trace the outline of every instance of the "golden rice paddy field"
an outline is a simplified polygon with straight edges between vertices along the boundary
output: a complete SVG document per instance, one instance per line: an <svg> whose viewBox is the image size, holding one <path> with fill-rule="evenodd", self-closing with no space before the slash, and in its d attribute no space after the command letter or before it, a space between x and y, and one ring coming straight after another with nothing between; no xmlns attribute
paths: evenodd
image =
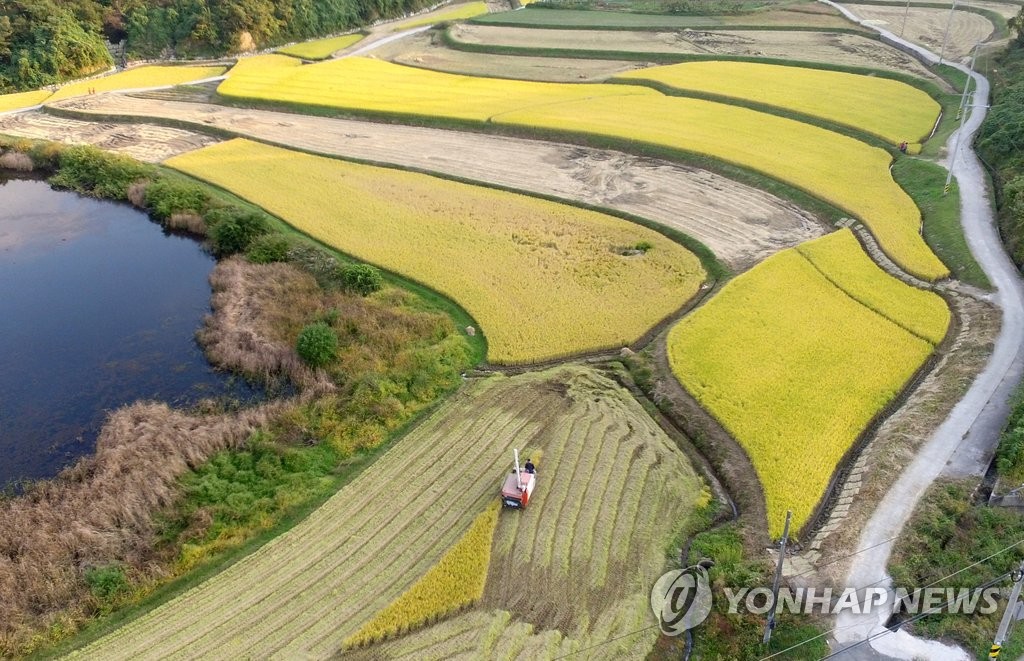
<svg viewBox="0 0 1024 661"><path fill-rule="evenodd" d="M667 545L710 497L687 459L628 392L589 367L569 366L546 371L474 380L304 521L217 575L78 652L82 659L245 658L334 658L346 639L395 603L471 535L474 523L495 501L514 447L542 451L537 489L528 509L498 515L481 609L387 643L346 653L354 658L383 658L395 647L422 646L415 659L437 658L462 643L476 650L560 650L566 654L654 624L641 634L605 648L618 658L645 659L658 635L647 601L649 587L665 568ZM523 601L522 578L525 574L546 589L533 591L532 605ZM471 625L461 630L474 640L454 644L451 631L469 616ZM476 626L489 620L499 610L494 626Z"/></svg>
<svg viewBox="0 0 1024 661"><path fill-rule="evenodd" d="M304 59L319 60L328 58L335 52L349 47L362 40L364 35L356 33L325 39L313 40L278 49L278 53Z"/></svg>
<svg viewBox="0 0 1024 661"><path fill-rule="evenodd" d="M712 94L755 102L797 112L876 135L894 144L905 141L918 143L929 135L942 108L930 95L920 89L892 79L815 69L779 65L724 61L702 61L650 68L619 74L616 79L653 82L673 89Z"/></svg>
<svg viewBox="0 0 1024 661"><path fill-rule="evenodd" d="M796 531L809 521L839 463L871 420L896 397L935 348L933 343L907 330L884 314L914 326L925 337L942 338L950 318L938 308L946 305L939 297L901 284L871 264L847 229L779 253L728 283L717 296L671 329L667 344L671 369L683 385L727 429L749 455L765 491L770 535L781 535L786 510L792 509ZM876 283L887 278L891 281L877 289L865 286L861 279ZM921 308L927 313L913 322L908 317Z"/></svg>
<svg viewBox="0 0 1024 661"><path fill-rule="evenodd" d="M0 112L5 112L27 108L41 104L46 99L52 95L49 91L42 90L28 92L0 95Z"/></svg>
<svg viewBox="0 0 1024 661"><path fill-rule="evenodd" d="M217 66L211 67L165 66L154 65L130 69L108 76L73 83L62 87L45 101L53 102L72 97L87 95L92 90L97 93L112 91L177 85L218 76L225 72L227 68Z"/></svg>
<svg viewBox="0 0 1024 661"><path fill-rule="evenodd" d="M862 219L875 235L883 249L906 271L930 281L946 277L949 273L920 236L920 213L907 194L893 181L888 168L892 157L885 151L836 132L766 113L697 99L669 97L644 87L617 85L578 85L475 78L422 70L360 58L349 58L285 71L234 73L219 89L223 95L291 103L320 105L363 112L490 122L565 132L595 134L620 141L641 142L706 155L757 171L811 193Z"/></svg>
<svg viewBox="0 0 1024 661"><path fill-rule="evenodd" d="M475 17L488 13L488 8L486 3L482 1L477 1L457 5L441 10L430 12L420 17L415 17L396 23L391 27L391 31L396 32L447 21L456 21Z"/></svg>
<svg viewBox="0 0 1024 661"><path fill-rule="evenodd" d="M285 150L238 139L172 158L166 164L229 190L261 206L302 231L342 251L428 285L459 303L480 323L488 341L488 359L501 363L524 363L630 344L686 303L697 291L706 275L695 255L658 233L622 219L530 197L443 180L421 174L354 164ZM645 253L621 254L627 249L645 243L651 246Z"/></svg>

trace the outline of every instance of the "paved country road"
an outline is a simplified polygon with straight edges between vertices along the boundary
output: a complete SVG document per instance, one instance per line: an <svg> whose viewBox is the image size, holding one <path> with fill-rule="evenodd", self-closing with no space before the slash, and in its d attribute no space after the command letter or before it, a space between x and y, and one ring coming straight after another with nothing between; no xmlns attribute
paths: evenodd
<svg viewBox="0 0 1024 661"><path fill-rule="evenodd" d="M846 585L860 588L872 586L892 587L886 569L892 548L892 539L898 536L927 488L940 475L956 476L983 475L1009 411L1009 398L1024 373L1024 293L1021 276L1005 252L996 227L983 168L971 145L985 116L989 95L988 80L976 73L970 114L964 123L961 137L956 133L950 136L947 167L951 167L961 192L962 222L971 251L997 290L992 300L1003 310L1003 325L987 366L940 427L934 433L887 494L863 530L856 548L872 550L853 556ZM922 658L951 660L973 658L962 649L913 637L905 631L889 632L884 626L888 612L858 615L845 611L837 618L833 646L835 650L858 646L837 656L841 659L892 657L902 659ZM926 49L910 43L875 25L866 25L880 32L884 41L915 52L931 63L940 58ZM822 0L859 23L861 19L831 0ZM968 68L949 62L967 73Z"/></svg>

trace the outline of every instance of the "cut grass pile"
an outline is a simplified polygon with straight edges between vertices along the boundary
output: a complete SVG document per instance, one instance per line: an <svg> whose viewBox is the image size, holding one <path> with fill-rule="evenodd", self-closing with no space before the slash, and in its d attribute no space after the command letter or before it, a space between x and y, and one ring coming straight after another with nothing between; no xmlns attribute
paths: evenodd
<svg viewBox="0 0 1024 661"><path fill-rule="evenodd" d="M885 252L907 271L929 281L945 277L950 273L920 237L921 215L911 199L891 178L889 153L847 136L812 125L766 113L704 100L668 96L641 86L544 83L479 78L434 72L361 58L348 58L286 71L274 70L263 76L257 69L248 75L233 75L218 91L226 96L429 120L489 122L564 133L599 135L624 145L638 142L713 158L747 168L792 185L860 218L873 232Z"/></svg>
<svg viewBox="0 0 1024 661"><path fill-rule="evenodd" d="M47 99L47 102L54 102L71 97L87 95L92 90L98 93L104 92L177 85L218 76L224 73L227 68L218 66L211 67L165 66L154 65L130 69L108 76L81 81L64 86Z"/></svg>
<svg viewBox="0 0 1024 661"><path fill-rule="evenodd" d="M798 112L869 133L895 144L905 141L917 143L928 136L941 110L939 104L925 92L902 82L886 78L833 71L760 63L720 61L702 61L642 69L617 75L618 79L649 82L675 89L741 99Z"/></svg>
<svg viewBox="0 0 1024 661"><path fill-rule="evenodd" d="M278 49L278 53L308 60L320 60L328 58L335 52L347 48L363 39L364 35L356 33L329 38L309 41Z"/></svg>
<svg viewBox="0 0 1024 661"><path fill-rule="evenodd" d="M669 359L674 374L737 440L750 457L765 491L770 535L780 536L787 508L793 510L795 530L799 531L810 519L838 465L871 420L895 398L936 347L856 299L855 295L914 327L927 337L941 338L947 329L937 305L946 305L933 294L920 294L892 283L881 284L889 276L870 263L847 230L777 254L727 284L716 297L671 329L668 340ZM914 306L921 306L921 316L913 321L907 318Z"/></svg>
<svg viewBox="0 0 1024 661"><path fill-rule="evenodd" d="M296 228L337 249L423 283L461 304L481 325L489 341L488 359L502 363L532 362L633 343L657 323L680 308L695 294L706 275L696 255L657 232L612 216L516 194L462 184L420 174L355 164L299 153L242 140L234 140L170 159L168 165L224 188L267 209Z"/></svg>

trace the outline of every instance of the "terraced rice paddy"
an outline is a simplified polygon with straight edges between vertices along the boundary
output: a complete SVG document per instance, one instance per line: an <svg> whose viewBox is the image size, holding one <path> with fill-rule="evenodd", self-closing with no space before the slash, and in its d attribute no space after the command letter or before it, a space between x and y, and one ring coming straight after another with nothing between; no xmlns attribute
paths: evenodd
<svg viewBox="0 0 1024 661"><path fill-rule="evenodd" d="M482 121L580 134L596 134L629 144L639 142L713 157L766 174L808 192L864 220L888 255L908 272L930 281L946 277L949 272L920 237L920 213L907 194L893 180L888 169L891 159L887 152L843 135L800 122L739 107L695 99L668 97L643 87L616 85L574 85L473 78L432 72L358 58L304 67L290 76L233 75L219 90L223 95L302 104L315 104L377 114Z"/></svg>
<svg viewBox="0 0 1024 661"><path fill-rule="evenodd" d="M477 515L493 502L515 446L544 450L536 499L526 511L501 516L484 603L500 597L491 590L520 591L521 583L502 574L511 534L528 541L525 559L536 569L577 581L581 575L566 575L563 568L584 557L582 578L598 583L552 586L550 598L589 591L605 596L604 607L581 618L579 628L597 640L653 623L646 601L647 588L662 569L665 545L695 506L707 499L695 474L683 456L628 393L586 367L567 367L549 371L472 382L300 525L218 575L81 651L81 659L155 659L178 655L200 658L282 657L327 658L339 651L342 641L414 583L466 532ZM531 639L537 613L519 612L513 598L508 606L518 623L499 615L486 642L488 613L470 613L392 644L399 645L437 634L449 641L468 616L476 645L500 650L558 648L569 650L583 646L552 630ZM653 634L627 641L641 655L650 650ZM549 520L575 522L557 539ZM600 507L588 508L598 488L603 491ZM379 655L379 647L365 653Z"/></svg>
<svg viewBox="0 0 1024 661"><path fill-rule="evenodd" d="M357 43L363 39L364 35L356 33L329 38L309 41L278 49L278 53L304 59L315 60L326 59L336 52L344 49Z"/></svg>
<svg viewBox="0 0 1024 661"><path fill-rule="evenodd" d="M52 95L50 92L43 90L11 94L0 95L0 113L27 108L41 104L47 98Z"/></svg>
<svg viewBox="0 0 1024 661"><path fill-rule="evenodd" d="M90 144L106 150L125 154L144 162L156 163L178 154L200 148L218 142L214 138L195 132L151 124L129 124L90 122L59 117L41 112L27 112L0 118L0 133L24 138L54 141L69 144Z"/></svg>
<svg viewBox="0 0 1024 661"><path fill-rule="evenodd" d="M912 74L944 86L943 82L918 60L867 35L799 30L730 30L726 28L700 28L654 31L555 29L522 28L506 26L470 23L452 26L446 33L457 43L526 49L557 49L590 52L664 53L668 54L713 56L720 55L792 60L876 69Z"/></svg>
<svg viewBox="0 0 1024 661"><path fill-rule="evenodd" d="M929 135L942 109L935 100L922 90L892 79L799 67L741 62L707 61L656 67L619 74L615 80L638 81L652 83L676 90L708 94L754 102L796 112L878 136L895 145L903 141L919 142Z"/></svg>
<svg viewBox="0 0 1024 661"><path fill-rule="evenodd" d="M208 126L305 150L409 167L620 210L661 223L696 238L710 248L721 261L736 271L745 270L768 255L825 233L823 227L809 213L769 193L701 169L622 153L545 142L421 127L395 125L192 103L169 102L133 96L98 96L62 103L75 110L142 120L161 117L183 125Z"/></svg>
<svg viewBox="0 0 1024 661"><path fill-rule="evenodd" d="M87 95L91 90L97 93L105 92L177 85L196 81L221 75L226 71L226 67L214 66L210 67L170 66L153 65L133 68L108 76L78 82L63 86L45 101L49 103L72 97Z"/></svg>
<svg viewBox="0 0 1024 661"><path fill-rule="evenodd" d="M462 20L479 16L488 13L487 3L480 1L475 1L451 6L451 7L427 13L421 17L413 17L407 20L401 21L390 27L391 31L396 32L447 21L453 21Z"/></svg>
<svg viewBox="0 0 1024 661"><path fill-rule="evenodd" d="M859 17L898 34L902 30L906 39L923 45L936 53L941 52L950 11L942 8L912 7L907 14L905 7L864 4L843 4ZM945 57L956 60L967 56L977 42L985 40L992 34L994 27L987 18L976 13L964 11L954 11L946 44ZM907 18L905 29L902 23L906 12Z"/></svg>
<svg viewBox="0 0 1024 661"><path fill-rule="evenodd" d="M950 318L937 308L946 306L936 295L912 290L869 263L847 229L794 249L781 252L729 283L715 298L671 329L667 342L672 371L699 402L717 418L749 455L765 491L770 534L780 536L787 508L793 510L796 531L809 521L838 464L873 417L889 404L934 350L934 345L876 311L887 313L930 338L943 337ZM877 288L865 288L865 281L877 283L885 279L893 281ZM919 308L927 312L917 319L909 319Z"/></svg>
<svg viewBox="0 0 1024 661"><path fill-rule="evenodd" d="M696 255L652 230L611 216L515 194L443 180L420 174L360 165L283 150L243 140L236 140L168 160L167 165L225 188L267 209L302 231L349 254L422 282L458 302L480 323L488 339L488 359L498 363L525 363L631 344L659 322L679 309L697 292L706 275ZM649 244L650 249L628 254L630 247Z"/></svg>

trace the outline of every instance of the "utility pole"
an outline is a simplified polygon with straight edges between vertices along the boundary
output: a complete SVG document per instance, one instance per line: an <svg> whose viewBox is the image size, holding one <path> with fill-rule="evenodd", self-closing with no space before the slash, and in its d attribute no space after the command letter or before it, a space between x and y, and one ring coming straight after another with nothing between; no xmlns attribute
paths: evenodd
<svg viewBox="0 0 1024 661"><path fill-rule="evenodd" d="M961 100L958 111L957 119L960 119L962 114L966 108L966 101L971 83L973 80L973 75L969 75L964 87ZM977 42L973 50L970 67L971 74L973 74L979 49L980 49L981 42Z"/></svg>
<svg viewBox="0 0 1024 661"><path fill-rule="evenodd" d="M938 63L941 67L943 63L944 55L947 43L950 27L957 4L957 0L953 0L949 14L947 19L947 23L944 34L942 46Z"/></svg>
<svg viewBox="0 0 1024 661"><path fill-rule="evenodd" d="M772 592L772 600L764 632L762 644L767 645L770 640L773 630L776 624L775 619L775 615L786 549L790 527L792 513L789 509L787 512L783 535L779 545L779 555L776 570L774 577Z"/></svg>
<svg viewBox="0 0 1024 661"><path fill-rule="evenodd" d="M966 101L967 95L967 91L973 78L975 61L981 42L977 42L975 46L974 54L971 61L971 70L965 85L962 101L962 107L959 113L959 119L960 121L953 153L950 157L950 161L946 180L943 191L943 196L947 195L950 189L953 175L953 171L960 149L967 105Z"/></svg>
<svg viewBox="0 0 1024 661"><path fill-rule="evenodd" d="M1001 651L1002 645L1008 636L1012 623L1016 620L1021 619L1021 610L1019 599L1024 582L1024 561L1022 561L1020 566L1011 576L1013 586L998 629L989 652L989 659L998 659Z"/></svg>
<svg viewBox="0 0 1024 661"><path fill-rule="evenodd" d="M911 0L907 0L904 17L899 36L901 38L903 37L908 17L909 13L910 6Z"/></svg>

